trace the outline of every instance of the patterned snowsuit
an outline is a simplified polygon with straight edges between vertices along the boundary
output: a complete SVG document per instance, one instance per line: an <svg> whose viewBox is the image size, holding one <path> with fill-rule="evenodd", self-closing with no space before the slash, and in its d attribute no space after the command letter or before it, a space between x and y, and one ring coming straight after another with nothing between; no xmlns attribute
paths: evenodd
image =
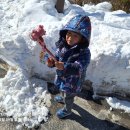
<svg viewBox="0 0 130 130"><path fill-rule="evenodd" d="M62 91L66 92L67 93L76 93L80 92L82 88L81 87L86 75L86 71L88 66L90 62L91 54L89 48L88 48L90 40L91 30L91 26L90 19L86 16L81 15L77 15L70 20L60 32L60 37L58 42L56 42L56 44L57 50L55 55L58 61L64 62L64 70L59 70L57 69L56 71L55 86ZM83 43L75 45L72 47L67 44L65 38L66 34L68 30L73 31L82 35L84 39L83 42Z"/></svg>

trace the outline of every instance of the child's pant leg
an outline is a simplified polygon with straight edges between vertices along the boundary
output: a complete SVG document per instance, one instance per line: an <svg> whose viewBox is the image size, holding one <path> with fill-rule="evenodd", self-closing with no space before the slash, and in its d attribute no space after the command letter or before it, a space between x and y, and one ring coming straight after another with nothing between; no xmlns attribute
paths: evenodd
<svg viewBox="0 0 130 130"><path fill-rule="evenodd" d="M69 112L71 112L71 110L73 106L74 99L75 95L70 93L65 93L64 96L65 106L64 104L64 109L68 111Z"/></svg>

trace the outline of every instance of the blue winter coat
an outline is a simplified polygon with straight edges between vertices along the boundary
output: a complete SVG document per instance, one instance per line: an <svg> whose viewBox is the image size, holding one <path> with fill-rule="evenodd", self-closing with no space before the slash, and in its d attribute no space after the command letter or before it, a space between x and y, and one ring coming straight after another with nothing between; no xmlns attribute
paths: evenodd
<svg viewBox="0 0 130 130"><path fill-rule="evenodd" d="M55 83L56 87L62 91L64 91L70 93L76 93L81 91L81 87L86 75L86 71L90 61L91 54L89 48L88 48L90 40L91 30L91 24L89 18L86 16L78 15L74 17L73 17L60 32L60 38L58 42L56 42L56 45L57 49L56 54L55 54L58 61L64 62L64 70L56 70L56 74ZM67 44L65 38L66 34L68 30L70 30L79 33L83 36L83 43L79 44L76 45L72 47Z"/></svg>

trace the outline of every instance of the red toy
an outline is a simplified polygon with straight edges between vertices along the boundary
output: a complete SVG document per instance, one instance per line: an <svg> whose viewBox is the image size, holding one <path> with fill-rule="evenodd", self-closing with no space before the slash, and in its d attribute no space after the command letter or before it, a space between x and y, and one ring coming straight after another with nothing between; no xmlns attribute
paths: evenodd
<svg viewBox="0 0 130 130"><path fill-rule="evenodd" d="M49 49L47 48L43 38L41 37L46 34L46 30L45 32L43 25L39 25L36 29L32 30L32 31L30 35L32 40L35 41L36 41L41 45L43 52L47 52L54 60L55 61L57 61L55 57L50 51L51 50L47 50Z"/></svg>

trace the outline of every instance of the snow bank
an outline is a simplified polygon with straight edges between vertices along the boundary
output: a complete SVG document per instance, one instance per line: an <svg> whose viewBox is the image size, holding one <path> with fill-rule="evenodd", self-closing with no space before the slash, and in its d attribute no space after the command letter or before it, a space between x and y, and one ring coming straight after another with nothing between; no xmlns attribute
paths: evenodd
<svg viewBox="0 0 130 130"><path fill-rule="evenodd" d="M92 60L91 64L88 69L88 78L93 81L93 85L95 89L95 93L101 89L105 91L119 91L120 93L124 92L125 93L130 93L129 84L130 86L130 68L129 70L130 63L129 65L130 59L130 51L129 53L130 45L130 37L129 39L130 31L130 26L129 28L130 22L130 16L129 14L125 14L123 15L120 11L116 11L114 12L106 12L103 19L102 20L98 20L94 18L91 16L92 26L93 27L91 43L90 47L92 54Z"/></svg>
<svg viewBox="0 0 130 130"><path fill-rule="evenodd" d="M118 11L110 12L111 8L111 4L106 2L95 5L86 5L83 7L76 5L72 5L66 0L64 14L60 14L56 12L55 5L56 1L48 0L27 0L29 1L21 0L20 1L14 0L7 0L4 2L0 2L0 17L1 21L0 26L0 36L1 40L0 45L0 57L6 61L7 63L15 68L15 71L10 69L7 74L4 78L0 80L0 87L1 91L0 96L0 105L4 107L8 116L13 116L14 120L15 119L29 127L39 124L41 120L47 120L48 109L46 107L48 103L46 91L46 82L39 79L33 77L38 76L49 81L53 82L55 71L54 69L50 69L44 64L39 62L39 54L41 50L40 46L37 43L30 40L29 33L33 29L40 24L44 25L45 29L47 33L44 38L47 45L54 54L55 50L55 46L54 43L58 40L59 36L58 34L63 25L72 17L76 14L85 14L89 16L91 20L92 24L92 34L90 46L91 51L92 55L92 60L87 72L87 79L92 80L95 93L95 95L97 91L117 91L126 93L130 93L130 87L129 89L130 81L130 36L130 15L122 11ZM39 103L43 103L42 105Z"/></svg>

